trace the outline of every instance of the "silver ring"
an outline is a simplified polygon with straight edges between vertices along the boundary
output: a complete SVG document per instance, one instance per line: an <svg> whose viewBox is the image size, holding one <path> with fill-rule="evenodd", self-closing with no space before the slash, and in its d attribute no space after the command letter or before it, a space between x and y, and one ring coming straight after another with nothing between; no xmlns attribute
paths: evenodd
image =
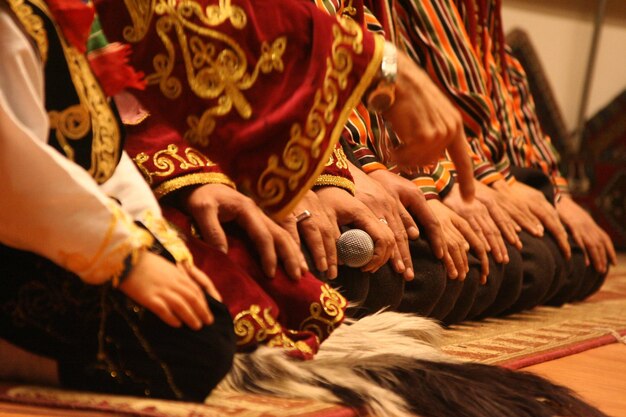
<svg viewBox="0 0 626 417"><path fill-rule="evenodd" d="M384 218L379 218L379 221L384 224L387 225L388 225L388 223L386 219Z"/></svg>
<svg viewBox="0 0 626 417"><path fill-rule="evenodd" d="M312 213L308 210L304 210L304 211L296 216L296 221L297 223L307 219L311 217L312 215Z"/></svg>

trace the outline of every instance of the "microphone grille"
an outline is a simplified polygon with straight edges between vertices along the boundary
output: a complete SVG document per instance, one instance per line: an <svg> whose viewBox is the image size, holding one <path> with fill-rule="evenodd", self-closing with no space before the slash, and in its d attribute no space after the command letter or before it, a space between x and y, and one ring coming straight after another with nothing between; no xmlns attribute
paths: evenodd
<svg viewBox="0 0 626 417"><path fill-rule="evenodd" d="M365 231L358 229L351 229L341 234L341 235L337 241L337 251L338 259L344 264L348 266L357 268L365 265L372 259L374 252L374 244L370 235Z"/></svg>

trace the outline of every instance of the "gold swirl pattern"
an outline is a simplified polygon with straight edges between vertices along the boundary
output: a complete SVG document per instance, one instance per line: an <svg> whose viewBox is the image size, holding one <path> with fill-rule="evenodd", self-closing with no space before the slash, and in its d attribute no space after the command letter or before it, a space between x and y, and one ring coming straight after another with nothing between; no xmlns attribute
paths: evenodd
<svg viewBox="0 0 626 417"><path fill-rule="evenodd" d="M310 317L303 321L300 327L300 330L311 331L322 341L330 335L334 329L340 325L344 318L347 301L340 293L326 284L321 285L320 303L312 303L310 306Z"/></svg>
<svg viewBox="0 0 626 417"><path fill-rule="evenodd" d="M332 29L334 39L332 44L331 55L327 60L327 67L322 88L317 90L314 98L314 102L306 120L304 128L298 123L293 125L290 132L291 136L281 156L273 155L268 159L268 165L257 182L256 193L260 198L259 205L263 208L273 205L282 200L287 190L292 191L301 186L301 179L309 169L310 159L319 157L321 151L320 146L327 135L327 130L334 119L334 112L338 103L339 91L347 89L347 80L353 66L351 52L359 54L363 51L363 31L357 23L349 19L339 19L339 25L334 25Z"/></svg>
<svg viewBox="0 0 626 417"><path fill-rule="evenodd" d="M50 128L55 130L55 136L68 159L72 160L76 159L73 147L69 145L67 139L76 140L83 139L89 132L91 128L91 121L89 111L81 104L71 106L60 112L54 111L50 111L48 115L50 123Z"/></svg>
<svg viewBox="0 0 626 417"><path fill-rule="evenodd" d="M149 155L143 152L136 155L133 159L138 168L142 173L148 184L152 185L154 182L153 177L157 176L162 177L171 175L177 167L183 170L187 170L202 167L209 167L217 165L200 152L192 148L186 148L184 151L184 157L180 155L178 145L170 144L163 150L157 151L152 158L152 163L157 170L150 171L145 165L150 159Z"/></svg>
<svg viewBox="0 0 626 417"><path fill-rule="evenodd" d="M328 167L334 165L340 169L348 169L348 160L346 155L342 147L336 146L332 154L329 155L329 159L326 165Z"/></svg>
<svg viewBox="0 0 626 417"><path fill-rule="evenodd" d="M271 307L265 308L262 313L259 305L254 304L247 310L243 310L236 315L233 321L235 334L238 338L237 342L237 346L244 346L252 342L262 342L282 333L282 329L280 325L272 316L271 311Z"/></svg>
<svg viewBox="0 0 626 417"><path fill-rule="evenodd" d="M33 13L32 8L22 0L9 0L8 2L10 7L22 24L29 36L31 36L37 45L43 64L47 63L48 51L48 41L46 32L43 21L40 17Z"/></svg>
<svg viewBox="0 0 626 417"><path fill-rule="evenodd" d="M156 55L153 60L154 72L146 76L147 84L157 85L166 98L177 99L183 91L183 83L172 74L179 51L184 63L187 83L197 97L217 100L216 104L204 111L202 115L190 115L187 120L189 128L184 137L192 143L206 146L215 127L215 118L230 113L233 107L242 118L247 119L252 116L252 107L243 92L254 85L260 73L282 72L284 66L282 58L287 42L286 37L280 37L270 43L264 42L261 46L261 54L252 72L248 72L248 60L244 51L234 39L212 28L228 21L236 29L243 29L247 23L247 17L243 9L231 4L231 0L220 0L217 5L210 5L203 9L197 2L190 0L176 2L169 0L151 0L147 2L139 0L124 0L132 21L132 26L125 27L123 34L128 42L137 42L145 36L155 14L159 16L155 24L156 32L166 51ZM224 45L221 49L218 44Z"/></svg>

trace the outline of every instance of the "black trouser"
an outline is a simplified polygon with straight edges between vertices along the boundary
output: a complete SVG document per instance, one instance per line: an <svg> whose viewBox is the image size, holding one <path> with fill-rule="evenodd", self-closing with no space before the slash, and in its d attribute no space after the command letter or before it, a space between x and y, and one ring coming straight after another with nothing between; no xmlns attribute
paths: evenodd
<svg viewBox="0 0 626 417"><path fill-rule="evenodd" d="M215 318L215 323L196 332L186 327L174 328L164 323L154 314L136 304L122 293L106 285L97 286L87 285L76 276L39 256L0 245L0 337L24 349L57 360L61 385L69 388L132 395L184 400L203 401L230 369L235 350L235 340L231 318L224 305L207 296L207 300Z"/></svg>

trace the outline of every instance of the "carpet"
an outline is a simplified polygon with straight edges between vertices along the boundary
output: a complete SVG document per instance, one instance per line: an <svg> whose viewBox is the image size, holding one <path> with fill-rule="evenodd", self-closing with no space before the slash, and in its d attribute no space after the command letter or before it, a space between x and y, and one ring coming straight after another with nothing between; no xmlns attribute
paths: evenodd
<svg viewBox="0 0 626 417"><path fill-rule="evenodd" d="M453 326L444 333L443 350L452 355L468 360L499 365L515 369L579 352L616 341L616 336L626 334L626 254L622 254L617 267L613 269L601 291L585 302L560 308L541 307L529 312L501 319L493 319ZM75 416L86 417L116 416L125 417L358 417L357 411L336 405L308 400L284 399L259 395L226 393L215 391L206 404L197 404L119 396L95 394L15 384L0 384L0 415L23 416L41 415L71 417Z"/></svg>
<svg viewBox="0 0 626 417"><path fill-rule="evenodd" d="M626 334L626 254L619 257L618 266L611 271L601 291L582 303L569 304L559 308L541 307L522 313L499 319L489 319L479 322L471 322L453 326L444 335L443 350L450 354L464 359L503 366L516 369L555 359L614 342L620 337Z"/></svg>

